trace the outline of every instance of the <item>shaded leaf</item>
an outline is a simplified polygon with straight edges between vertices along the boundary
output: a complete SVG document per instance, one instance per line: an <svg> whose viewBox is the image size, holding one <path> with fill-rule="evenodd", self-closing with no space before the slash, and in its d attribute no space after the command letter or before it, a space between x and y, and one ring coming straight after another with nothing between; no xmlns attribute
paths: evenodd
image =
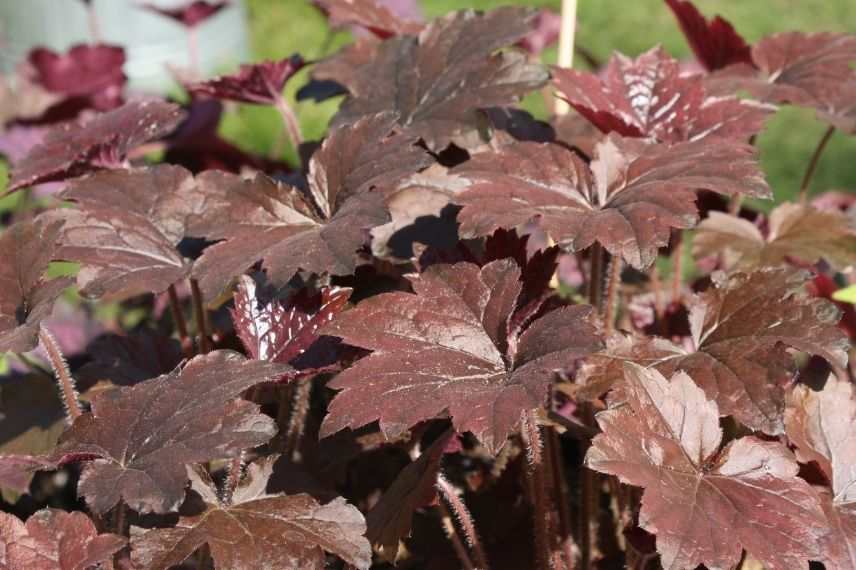
<svg viewBox="0 0 856 570"><path fill-rule="evenodd" d="M259 63L242 65L237 73L218 77L203 82L187 85L187 90L196 95L205 95L225 100L266 105L274 105L282 96L282 92L287 81L306 64L301 57L296 55L276 61L267 61Z"/></svg>
<svg viewBox="0 0 856 570"><path fill-rule="evenodd" d="M413 515L416 510L433 502L437 495L436 484L442 458L448 443L455 435L453 430L449 430L442 435L415 460L402 469L391 486L386 490L369 512L366 518L367 528L366 536L373 545L377 546L383 558L393 563L396 559L400 540L410 535Z"/></svg>
<svg viewBox="0 0 856 570"><path fill-rule="evenodd" d="M392 127L389 117L379 116L366 119L349 128L334 131L310 160L308 190L304 192L259 175L249 181L226 173L205 172L196 179L204 198L199 210L202 214L191 221L189 235L225 240L206 249L193 270L207 299L213 298L235 278L259 260L272 282L285 283L299 270L337 275L353 273L357 263L357 252L368 240L370 229L389 220L381 194L370 190L380 183L389 183L430 163L432 159L407 136L388 133Z"/></svg>
<svg viewBox="0 0 856 570"><path fill-rule="evenodd" d="M321 333L339 336L347 343L375 351L335 377L329 387L343 390L334 398L321 430L323 437L347 427L356 428L376 420L389 438L424 420L432 419L447 410L457 431L471 431L489 450L498 450L519 421L522 411L542 406L555 372L571 365L575 359L596 351L601 345L599 334L590 320L590 306L567 307L552 311L523 330L510 330L509 324L521 289L520 270L514 260L506 259L490 263L481 268L473 264L433 265L411 280L415 293L388 293L368 298L322 329Z"/></svg>
<svg viewBox="0 0 856 570"><path fill-rule="evenodd" d="M118 299L150 292L159 293L187 275L189 266L175 247L183 239L186 220L199 206L200 196L190 173L183 168L169 165L159 165L142 169L99 172L71 183L61 196L76 203L78 208L59 209L54 214L64 222L55 258L82 264L76 280L84 296Z"/></svg>
<svg viewBox="0 0 856 570"><path fill-rule="evenodd" d="M24 523L12 515L0 512L0 540L3 544L0 548L0 568L11 570L19 569L38 570L84 570L102 563L110 564L113 555L125 546L127 538L113 534L99 534L93 522L86 514L79 512L66 512L52 508L38 511Z"/></svg>
<svg viewBox="0 0 856 570"><path fill-rule="evenodd" d="M0 487L7 488L20 493L26 493L29 489L30 483L35 472L41 470L50 470L56 468L56 464L52 461L38 456L24 455L5 455L0 455Z"/></svg>
<svg viewBox="0 0 856 570"><path fill-rule="evenodd" d="M123 335L109 333L99 336L88 346L87 351L92 360L79 369L75 375L82 382L93 384L108 382L112 385L132 385L171 371L181 363L183 357L179 341L151 329L142 328Z"/></svg>
<svg viewBox="0 0 856 570"><path fill-rule="evenodd" d="M181 5L170 7L164 7L160 5L152 4L139 4L143 8L171 19L189 28L193 28L215 15L221 10L229 5L229 0L205 1L207 0L190 0Z"/></svg>
<svg viewBox="0 0 856 570"><path fill-rule="evenodd" d="M767 117L774 111L774 107L762 105L752 101L742 101L734 97L709 97L705 94L702 77L682 75L679 62L671 57L661 47L655 47L634 60L620 54L613 55L602 75L553 67L553 80L560 93L575 109L605 133L616 132L624 136L639 137L650 137L663 142L680 142L714 136L733 139L743 142L760 132Z"/></svg>
<svg viewBox="0 0 856 570"><path fill-rule="evenodd" d="M573 152L558 145L530 143L507 145L496 152L479 154L453 171L464 183L465 190L455 195L454 202L464 206L458 217L461 223L461 234L466 237L486 235L501 227L512 228L536 217L540 226L563 248L573 251L585 249L597 241L611 254L620 256L634 268L645 268L655 259L658 248L667 244L672 228L692 228L697 221L696 190L706 189L725 194L744 194L757 197L769 197L770 191L749 146L720 139L708 139L671 145L649 144L634 139L624 139L613 134L597 145L594 160L589 166Z"/></svg>
<svg viewBox="0 0 856 570"><path fill-rule="evenodd" d="M366 526L362 513L340 497L324 505L308 495L264 495L263 490L270 472L250 465L247 478L235 493L232 505L219 502L217 491L212 482L199 473L191 472L193 487L206 502L206 510L196 516L182 517L175 527L150 530L132 538L132 560L148 570L165 570L181 563L203 544L208 544L217 569L250 570L261 568L324 568L326 552L333 553L360 569L367 569L371 563L371 548L364 536Z"/></svg>
<svg viewBox="0 0 856 570"><path fill-rule="evenodd" d="M498 49L509 45L526 36L535 13L506 6L481 15L472 11L458 12L432 22L416 37L407 36L392 38L382 43L370 61L357 69L347 85L351 94L334 118L334 125L352 124L364 116L390 110L396 111L398 124L416 136L422 137L431 150L442 151L451 142L473 133L477 125L475 111L480 108L500 106L513 102L522 94L540 87L547 79L546 71L539 65L527 63L523 54L511 52L494 53Z"/></svg>
<svg viewBox="0 0 856 570"><path fill-rule="evenodd" d="M548 9L542 9L538 11L532 25L532 28L516 45L531 55L536 56L540 55L546 48L554 44L558 41L561 27L561 14Z"/></svg>
<svg viewBox="0 0 856 570"><path fill-rule="evenodd" d="M822 211L809 206L784 202L769 215L769 228L765 237L757 226L744 219L713 211L698 227L693 240L693 254L696 259L716 254L723 254L726 267L744 270L760 266L775 266L791 258L812 264L822 259L828 262L835 269L843 270L856 264L856 228L845 215L835 211Z"/></svg>
<svg viewBox="0 0 856 570"><path fill-rule="evenodd" d="M43 277L55 250L54 245L59 235L61 223L42 218L34 220L23 221L6 228L0 235L0 329L0 352L25 352L35 347L40 323L50 316L55 301L71 283L71 279L63 278L48 280Z"/></svg>
<svg viewBox="0 0 856 570"><path fill-rule="evenodd" d="M840 131L851 135L856 134L856 73L853 73L850 79L842 85L836 93L826 97L817 105L818 117L830 124Z"/></svg>
<svg viewBox="0 0 856 570"><path fill-rule="evenodd" d="M828 568L848 568L856 566L856 399L854 399L852 383L830 376L822 391L816 392L803 385L797 385L789 396L786 414L786 425L788 437L797 447L797 458L802 462L815 462L827 478L831 487L822 494L830 531L821 541L821 559Z"/></svg>
<svg viewBox="0 0 856 570"><path fill-rule="evenodd" d="M94 513L104 513L121 500L136 511L163 513L175 510L183 499L186 479L185 464L237 456L244 449L266 443L275 433L275 423L269 418L259 413L256 405L236 398L240 393L256 384L273 381L288 371L286 366L245 359L237 353L217 351L193 359L181 369L130 387L122 387L96 395L91 403L92 412L81 415L63 435L53 457L60 461L65 456L77 454L96 457L84 466L78 490Z"/></svg>
<svg viewBox="0 0 856 570"><path fill-rule="evenodd" d="M318 329L332 320L345 308L352 290L348 288L325 287L320 290L317 307L303 307L293 296L285 306L277 299L263 300L258 293L256 282L250 277L245 275L240 277L235 296L235 307L231 312L236 332L250 356L255 359L291 364L298 369L298 374L311 374L335 365L336 351L324 343Z"/></svg>
<svg viewBox="0 0 856 570"><path fill-rule="evenodd" d="M703 16L690 0L666 0L667 4L677 18L684 35L699 62L709 71L714 71L737 63L752 64L751 49L744 38L735 31L731 23L717 15L713 19L709 20Z"/></svg>
<svg viewBox="0 0 856 570"><path fill-rule="evenodd" d="M53 128L45 135L43 143L36 146L21 160L15 164L8 187L9 191L44 182L73 178L92 171L107 168L120 168L126 154L133 148L167 134L179 124L182 114L177 106L157 100L132 101L117 109L97 115L87 120L62 124Z"/></svg>
<svg viewBox="0 0 856 570"><path fill-rule="evenodd" d="M824 532L823 514L818 499L809 485L797 476L798 466L790 451L780 443L745 437L729 443L720 451L723 437L719 424L720 411L687 374L679 373L668 380L655 370L628 364L625 369L625 401L595 416L603 433L595 437L585 462L592 469L617 476L624 483L645 488L638 524L654 535L664 568L693 569L701 563L710 568L733 568L740 561L743 548L772 570L782 570L803 567L818 556L817 542Z"/></svg>

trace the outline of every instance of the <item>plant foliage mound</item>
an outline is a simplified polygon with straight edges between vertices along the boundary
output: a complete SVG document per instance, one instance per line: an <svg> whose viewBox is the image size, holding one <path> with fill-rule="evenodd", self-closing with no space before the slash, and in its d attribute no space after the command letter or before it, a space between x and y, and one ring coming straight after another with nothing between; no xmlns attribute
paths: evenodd
<svg viewBox="0 0 856 570"><path fill-rule="evenodd" d="M581 69L548 68L537 52L557 38L558 14L507 7L488 12L460 11L426 22L374 0L316 0L333 27L350 26L356 40L321 61L292 57L244 65L234 74L205 79L193 70L172 70L188 92L181 102L126 93L123 48L99 43L31 53L15 84L17 99L2 98L0 139L11 170L0 238L0 348L6 372L0 379L0 568L80 570L96 568L249 570L264 568L667 569L856 569L856 369L854 364L856 261L856 193L809 193L828 138L856 133L856 36L785 31L751 44L727 20L706 17L688 0L665 0L699 62L688 66L659 47ZM829 128L806 164L797 202L774 202L781 190L768 185L755 141L769 119L788 104L810 109ZM268 107L282 118L282 145L291 145L293 161L247 153L217 134L225 102ZM305 141L286 86L302 80L301 99L341 98L324 140ZM174 9L146 8L193 34L229 2L190 2ZM537 119L517 106L524 96L540 96L560 114Z"/></svg>

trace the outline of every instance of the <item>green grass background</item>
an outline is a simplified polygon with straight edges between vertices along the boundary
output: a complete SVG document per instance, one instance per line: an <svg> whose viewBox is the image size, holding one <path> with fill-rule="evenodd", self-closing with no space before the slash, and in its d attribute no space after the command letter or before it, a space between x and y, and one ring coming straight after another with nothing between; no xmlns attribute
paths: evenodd
<svg viewBox="0 0 856 570"><path fill-rule="evenodd" d="M633 56L659 43L677 57L688 57L690 52L671 13L662 0L579 0L577 42L604 62L614 50ZM856 1L850 0L696 0L697 4L706 15L722 14L751 42L769 34L786 30L856 32ZM318 11L304 0L247 0L253 52L257 60L279 58L297 52L309 59L322 57L350 40L348 33L331 31ZM814 119L813 111L785 108L776 115L758 141L762 162L778 201L790 199L796 194L804 169L825 126ZM272 109L243 106L227 116L222 129L224 135L244 148L270 154L280 133L280 121ZM856 190L856 138L836 133L827 148L814 178L812 192L834 189ZM498 0L455 1L451 0L422 0L421 5L426 16L433 17L464 8L488 9L511 3L560 9L560 0L511 2ZM305 102L295 105L306 139L320 139L336 107L335 101L322 104ZM542 118L546 111L539 96L527 98L524 106ZM303 84L306 71L289 86L290 97ZM546 63L554 63L556 54L554 48L543 55ZM289 149L286 156L294 157Z"/></svg>

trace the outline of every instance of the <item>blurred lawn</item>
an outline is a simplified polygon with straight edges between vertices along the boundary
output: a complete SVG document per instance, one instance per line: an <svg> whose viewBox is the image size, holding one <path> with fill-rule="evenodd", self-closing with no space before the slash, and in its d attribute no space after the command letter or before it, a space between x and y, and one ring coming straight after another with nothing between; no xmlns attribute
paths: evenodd
<svg viewBox="0 0 856 570"><path fill-rule="evenodd" d="M634 56L659 42L676 57L688 57L689 51L670 11L661 0L579 0L577 44L588 49L598 60L605 61L614 49ZM739 32L752 42L770 33L795 29L806 31L842 31L856 33L856 3L852 0L697 0L697 4L707 15L720 14L732 21ZM320 13L304 0L247 0L254 52L257 59L279 58L297 52L310 59L322 57L348 41L348 33L330 31ZM825 126L815 121L811 111L785 109L778 114L758 141L764 166L778 201L795 196L806 164ZM242 106L224 121L223 133L242 147L258 152L270 153L280 135L280 121L272 109ZM814 179L813 192L834 188L856 191L856 139L836 133L826 150ZM307 140L323 137L327 122L335 111L336 103L317 104L305 101L296 107ZM467 7L487 9L512 2L497 0L421 0L422 9L429 18ZM537 95L526 100L526 108L544 118L544 103ZM516 3L559 10L560 0L532 0ZM306 71L291 84L290 95L303 84ZM543 56L547 63L555 63L555 50L550 50ZM290 148L287 157L293 159Z"/></svg>

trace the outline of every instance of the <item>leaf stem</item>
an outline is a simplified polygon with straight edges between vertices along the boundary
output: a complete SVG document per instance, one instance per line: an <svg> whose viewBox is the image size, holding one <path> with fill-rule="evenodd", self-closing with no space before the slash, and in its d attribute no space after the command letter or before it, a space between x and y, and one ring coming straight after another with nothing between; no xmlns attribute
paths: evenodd
<svg viewBox="0 0 856 570"><path fill-rule="evenodd" d="M102 41L98 17L96 12L94 3L89 1L86 5L87 15L89 29L93 44L100 44Z"/></svg>
<svg viewBox="0 0 856 570"><path fill-rule="evenodd" d="M598 311L600 310L602 291L603 256L604 254L602 246L596 242L592 247L590 257L590 270L588 284L588 296L589 304Z"/></svg>
<svg viewBox="0 0 856 570"><path fill-rule="evenodd" d="M208 332L207 313L204 304L202 295L197 280L191 278L190 280L193 304L194 306L194 317L196 325L196 333L198 337L199 349L199 354L205 354L211 351L211 347Z"/></svg>
<svg viewBox="0 0 856 570"><path fill-rule="evenodd" d="M615 330L615 322L618 305L619 290L621 281L622 261L621 256L611 256L609 264L607 290L607 294L605 302L604 320L605 324L605 332L607 337Z"/></svg>
<svg viewBox="0 0 856 570"><path fill-rule="evenodd" d="M575 556L573 539L571 533L571 522L566 486L566 481L561 453L561 443L554 427L547 427L545 440L553 476L557 508L559 516L559 538L561 542L561 549L565 558L566 568L571 569L574 565Z"/></svg>
<svg viewBox="0 0 856 570"><path fill-rule="evenodd" d="M71 424L82 414L75 382L69 370L67 363L55 338L46 327L42 325L39 332L39 338L46 351L49 361L59 385L65 408L68 423Z"/></svg>
<svg viewBox="0 0 856 570"><path fill-rule="evenodd" d="M288 135L294 150L297 153L299 146L303 141L299 122L293 110L281 93L274 91L274 96L275 106L282 118L284 127Z"/></svg>
<svg viewBox="0 0 856 570"><path fill-rule="evenodd" d="M168 293L171 313L176 329L178 333L183 353L188 358L193 357L193 350L192 343L189 337L188 332L187 325L181 308L176 289L174 285L170 285L168 289Z"/></svg>
<svg viewBox="0 0 856 570"><path fill-rule="evenodd" d="M309 414L312 386L312 378L299 378L292 384L293 392L293 396L291 400L290 412L286 429L285 439L284 452L292 461L298 462L301 460L300 447L300 441L305 430L306 420Z"/></svg>
<svg viewBox="0 0 856 570"><path fill-rule="evenodd" d="M238 456L232 459L227 466L227 470L226 477L224 481L220 499L224 505L230 505L232 501L234 493L238 486L243 475L244 461L245 455L242 451Z"/></svg>
<svg viewBox="0 0 856 570"><path fill-rule="evenodd" d="M447 537L450 541L461 563L464 570L475 570L474 566L471 560L466 548L459 537L452 520L452 516L448 508L441 500L437 504L442 516L442 526Z"/></svg>
<svg viewBox="0 0 856 570"><path fill-rule="evenodd" d="M808 196L808 189L820 159L828 143L835 131L835 126L829 126L819 141L810 161L803 177L799 192L799 204L805 204Z"/></svg>
<svg viewBox="0 0 856 570"><path fill-rule="evenodd" d="M474 567L480 570L488 570L487 559L476 530L472 517L463 501L461 500L456 491L442 473L438 473L436 486L442 498L446 503L457 519L463 531L464 536L471 550L474 562Z"/></svg>
<svg viewBox="0 0 856 570"><path fill-rule="evenodd" d="M550 510L548 502L546 478L547 474L544 464L543 443L534 410L525 410L521 416L521 436L526 450L527 460L527 470L530 481L530 485L533 514L534 537L537 567L543 570L549 570L551 566L552 551L550 537Z"/></svg>

